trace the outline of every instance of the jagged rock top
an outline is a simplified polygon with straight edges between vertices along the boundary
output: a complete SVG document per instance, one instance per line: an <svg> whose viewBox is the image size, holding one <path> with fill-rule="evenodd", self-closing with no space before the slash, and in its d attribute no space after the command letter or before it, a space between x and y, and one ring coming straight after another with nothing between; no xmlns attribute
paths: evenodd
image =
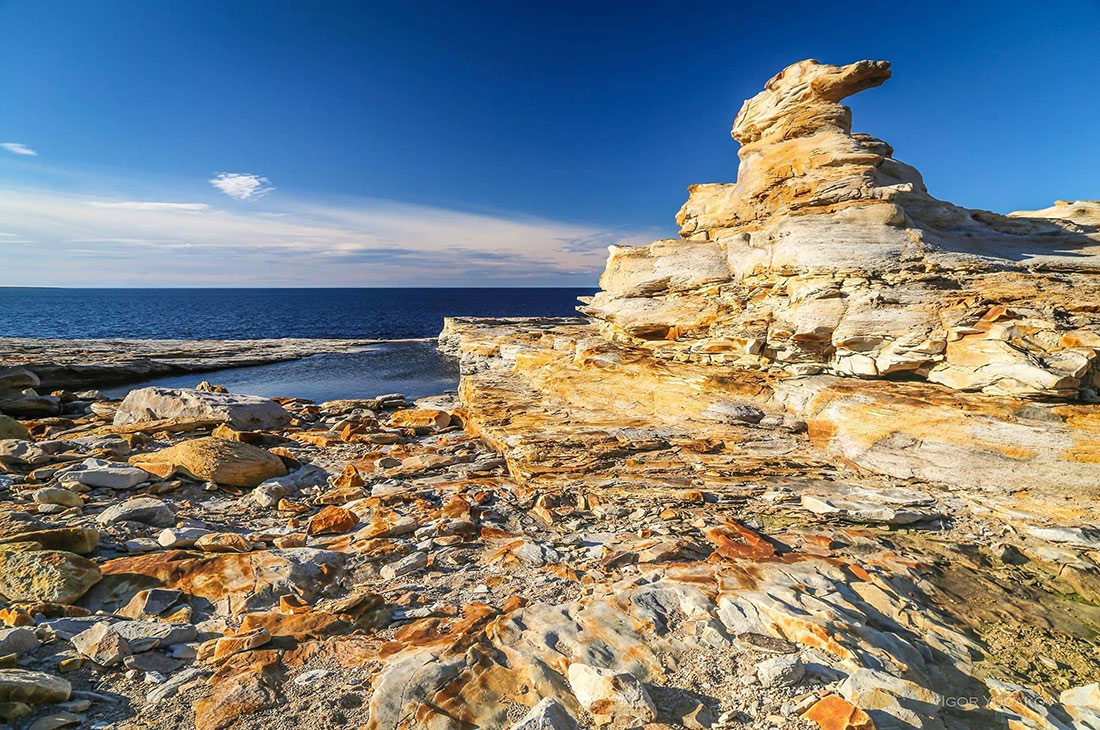
<svg viewBox="0 0 1100 730"><path fill-rule="evenodd" d="M1065 270L1100 270L1100 232L1094 207L1081 203L1007 215L963 208L931 197L918 170L894 158L892 146L870 135L852 132L851 110L839 100L884 83L890 76L890 64L884 61L862 61L838 67L807 59L790 66L768 81L763 91L744 103L733 125L732 136L741 143L737 182L692 185L689 198L677 216L681 236L694 240L731 240L785 223L779 236L767 231L748 244L750 252L734 264L734 274L743 275L761 267L887 270L920 262L943 268L1053 268ZM822 220L810 221L816 228L808 238L800 217L828 214L831 227L821 231Z"/></svg>
<svg viewBox="0 0 1100 730"><path fill-rule="evenodd" d="M826 127L834 127L846 133L851 131L851 110L837 102L855 93L883 84L891 75L889 62L866 60L844 66L826 65L810 59L789 66L766 83L764 91L745 101L734 122L731 136L742 144L750 144L766 138L770 143L799 136L808 136Z"/></svg>

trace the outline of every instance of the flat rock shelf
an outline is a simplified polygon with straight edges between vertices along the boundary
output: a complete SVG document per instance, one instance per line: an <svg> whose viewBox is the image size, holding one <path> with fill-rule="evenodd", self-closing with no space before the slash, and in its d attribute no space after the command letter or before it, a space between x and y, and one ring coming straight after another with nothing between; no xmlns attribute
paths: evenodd
<svg viewBox="0 0 1100 730"><path fill-rule="evenodd" d="M43 389L98 387L139 381L162 376L204 372L290 361L317 354L350 352L391 340L355 339L304 339L300 338L241 340L158 340L104 339L82 340L23 338L0 338L0 390L3 386L5 374L23 368L35 373Z"/></svg>

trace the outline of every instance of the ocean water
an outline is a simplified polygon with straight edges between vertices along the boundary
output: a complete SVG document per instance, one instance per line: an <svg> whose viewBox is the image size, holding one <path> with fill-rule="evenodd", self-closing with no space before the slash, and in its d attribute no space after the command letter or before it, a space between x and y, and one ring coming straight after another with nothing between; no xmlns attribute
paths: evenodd
<svg viewBox="0 0 1100 730"><path fill-rule="evenodd" d="M225 386L233 392L270 396L297 396L319 401L337 398L369 397L399 391L411 399L439 393L457 386L458 373L455 364L438 352L432 339L441 331L444 316L573 316L578 296L593 294L594 288L463 288L433 289L389 288L385 289L0 289L0 336L57 338L240 339L292 337L321 338L367 338L385 341L355 353L315 355L298 361L164 378L105 389L108 394L119 397L132 388L151 384L191 388L203 378Z"/></svg>

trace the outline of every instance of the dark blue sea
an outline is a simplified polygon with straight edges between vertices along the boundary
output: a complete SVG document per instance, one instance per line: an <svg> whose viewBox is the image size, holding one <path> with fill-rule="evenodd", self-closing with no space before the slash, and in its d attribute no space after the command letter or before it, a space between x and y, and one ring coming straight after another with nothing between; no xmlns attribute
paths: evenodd
<svg viewBox="0 0 1100 730"><path fill-rule="evenodd" d="M413 399L456 387L458 374L455 365L436 351L433 338L440 333L444 316L573 316L578 296L593 294L592 288L380 288L376 289L0 289L0 336L76 339L121 338L150 339L247 339L293 337L314 338L366 338L386 341L356 353L312 356L299 361L167 378L108 389L107 394L121 395L132 388L152 384L191 388L202 378L221 384L234 392L270 396L296 396L318 401L337 398L368 397L398 391Z"/></svg>

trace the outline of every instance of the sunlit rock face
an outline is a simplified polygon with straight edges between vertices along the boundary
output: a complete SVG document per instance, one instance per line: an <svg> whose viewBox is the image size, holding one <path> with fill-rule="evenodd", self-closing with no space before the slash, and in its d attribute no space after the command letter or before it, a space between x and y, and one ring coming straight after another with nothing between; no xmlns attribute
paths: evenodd
<svg viewBox="0 0 1100 730"><path fill-rule="evenodd" d="M893 157L893 148L878 138L851 132L851 111L840 100L888 80L890 64L876 60L835 67L808 60L787 67L741 107L731 134L741 145L737 182L695 185L677 217L681 239L658 241L644 247L612 247L599 293L582 308L612 341L647 348L661 358L812 374L923 379L960 390L1027 397L1094 400L1098 384L1095 349L1100 345L1100 201L1060 202L1048 209L1004 215L962 208L930 196L918 171Z"/></svg>
<svg viewBox="0 0 1100 730"><path fill-rule="evenodd" d="M805 61L787 68L744 104L733 126L741 157L737 183L695 186L679 215L682 238L638 247L613 247L597 294L580 308L589 320L449 320L440 342L460 360L468 424L506 456L512 474L543 489L606 480L640 493L685 484L704 489L720 478L725 457L753 476L812 472L811 464L843 462L891 479L917 480L980 492L983 505L1055 515L1060 501L1095 494L1100 472L1100 413L1097 406L1096 348L1100 345L1100 202L1060 202L1047 209L1003 215L965 209L930 197L917 170L897 161L887 143L851 132L851 114L842 99L888 80L889 64L866 61L840 67ZM756 422L742 417L749 406L763 415ZM646 443L643 455L623 443ZM1021 483L1036 491L1024 500ZM789 431L792 419L805 431Z"/></svg>

